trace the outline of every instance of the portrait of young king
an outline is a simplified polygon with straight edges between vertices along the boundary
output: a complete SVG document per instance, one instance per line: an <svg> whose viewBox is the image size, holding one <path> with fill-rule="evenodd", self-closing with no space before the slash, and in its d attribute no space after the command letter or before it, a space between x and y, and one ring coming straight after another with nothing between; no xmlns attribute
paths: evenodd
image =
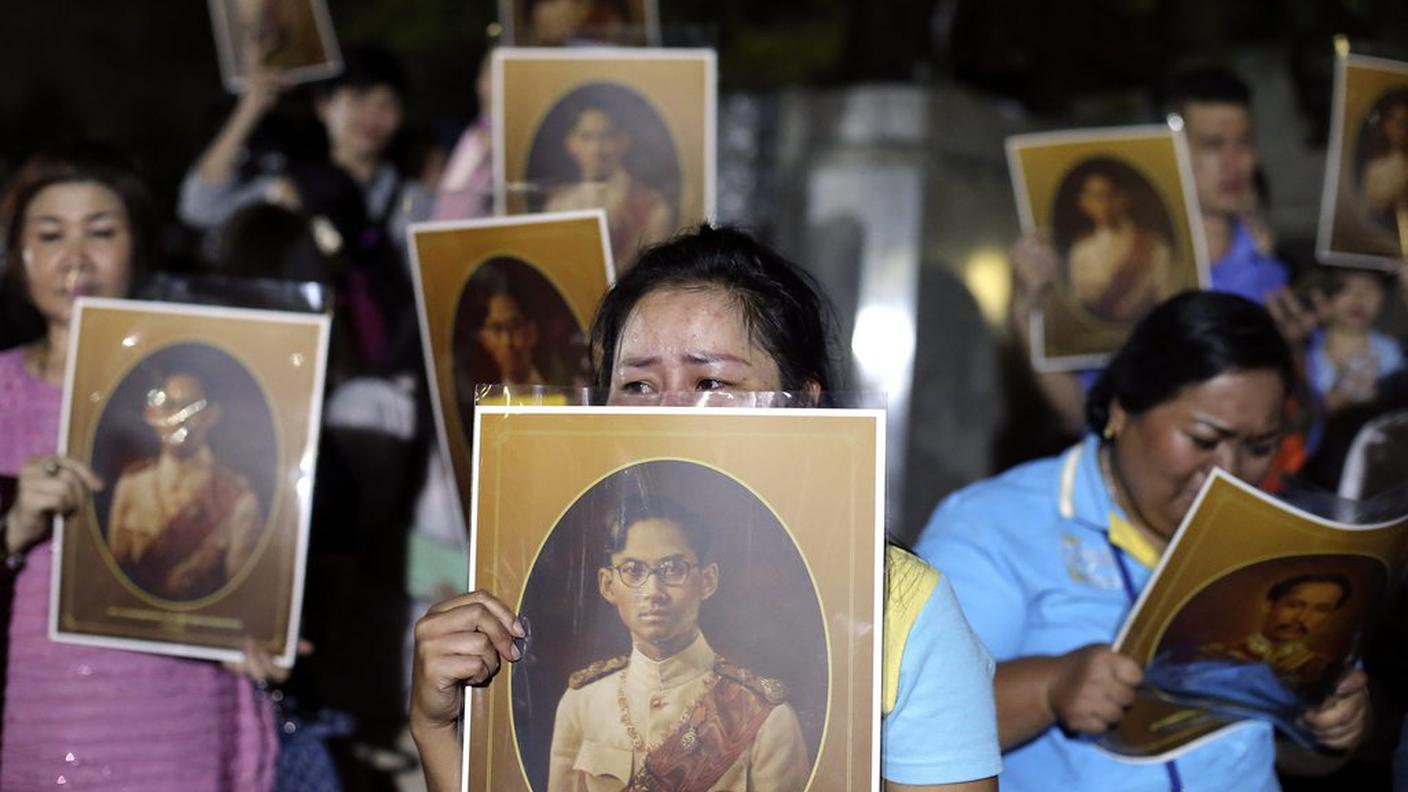
<svg viewBox="0 0 1408 792"><path fill-rule="evenodd" d="M698 403L700 394L793 391L819 402L834 385L828 306L809 275L740 230L704 226L646 250L605 296L592 328L594 379L612 402ZM993 790L1000 767L992 688L993 663L964 620L946 576L903 550L887 549L881 700L881 783L886 790ZM658 739L686 742L694 718L678 719L656 732L641 729L627 676L609 670L611 657L579 679L580 687L564 694L554 722L554 747L567 745L574 712L590 697L610 693L607 714L627 709L643 745L618 756L625 760L605 774L565 773L562 789L687 791L828 789L837 778L801 779L793 767L807 760L792 707L769 703L768 682L740 669L714 670L724 695L745 699L738 710L762 722L745 743L748 761L775 774L766 785L746 772L737 783L722 782L732 765L719 773L655 773L644 749ZM458 789L461 743L455 725L464 708L464 685L492 685L504 664L521 662L527 624L493 592L478 589L434 605L417 624L410 722L431 791ZM693 626L696 606L702 622L728 573L722 564L713 566L677 516L645 510L636 518L619 520L607 560L591 575L599 596L611 603L639 603L680 580L679 605L669 608L628 606L618 614L633 636L630 660L653 653L683 658L708 652L716 637ZM545 632L534 622L531 639L540 645ZM628 682L622 696L614 695L621 679Z"/></svg>
<svg viewBox="0 0 1408 792"><path fill-rule="evenodd" d="M533 789L564 790L596 787L608 778L690 778L689 788L756 788L785 790L806 788L823 731L829 675L825 617L800 552L777 517L752 492L723 472L686 460L658 459L628 465L592 485L562 516L535 559L519 607L520 620L530 625L527 660L512 667L513 715L520 756Z"/></svg>

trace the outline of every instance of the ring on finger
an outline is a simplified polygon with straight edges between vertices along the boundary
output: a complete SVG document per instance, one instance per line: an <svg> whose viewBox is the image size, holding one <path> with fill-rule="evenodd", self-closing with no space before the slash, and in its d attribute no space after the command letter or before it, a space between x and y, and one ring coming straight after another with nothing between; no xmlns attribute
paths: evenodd
<svg viewBox="0 0 1408 792"><path fill-rule="evenodd" d="M56 458L50 457L45 459L42 465L42 470L44 474L50 477L56 476L62 468Z"/></svg>

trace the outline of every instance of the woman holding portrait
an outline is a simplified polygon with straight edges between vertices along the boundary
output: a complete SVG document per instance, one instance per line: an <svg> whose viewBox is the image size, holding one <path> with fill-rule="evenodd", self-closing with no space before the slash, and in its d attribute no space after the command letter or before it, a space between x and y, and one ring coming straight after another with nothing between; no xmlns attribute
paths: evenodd
<svg viewBox="0 0 1408 792"><path fill-rule="evenodd" d="M1293 376L1292 357L1266 309L1226 293L1188 292L1165 302L1144 318L1091 390L1086 406L1090 435L1062 455L1024 465L955 493L938 508L916 546L920 555L950 571L959 600L981 639L998 661L995 683L1000 741L1004 749L1003 789L1277 789L1276 767L1296 764L1310 772L1333 768L1366 735L1369 713L1366 676L1356 669L1343 677L1327 702L1302 716L1326 755L1277 746L1269 723L1250 722L1163 764L1130 764L1105 755L1082 737L1106 731L1117 724L1143 678L1139 665L1109 646L1214 465L1250 483L1263 479L1282 435L1282 406Z"/></svg>
<svg viewBox="0 0 1408 792"><path fill-rule="evenodd" d="M651 249L607 292L593 325L594 380L614 404L704 404L711 395L788 391L816 405L834 384L825 299L800 269L739 231L704 227ZM890 547L887 556L885 683L882 687L883 774L887 790L992 790L999 767L992 709L989 658L971 634L943 576L905 551ZM435 604L418 624L410 721L432 791L455 788L460 756L455 723L463 708L463 684L488 685L503 663L522 658L514 642L526 634L513 612L492 594L481 589ZM632 753L636 766L645 762L638 749Z"/></svg>
<svg viewBox="0 0 1408 792"><path fill-rule="evenodd" d="M0 208L6 236L5 309L28 331L25 345L0 353L0 475L17 478L15 499L0 504L4 561L14 578L4 700L4 727L0 742L0 788L125 788L149 790L259 790L272 788L276 749L272 708L235 669L261 680L286 676L257 651L238 669L200 661L51 642L47 631L53 549L49 536L52 517L69 515L87 504L91 492L105 486L86 464L56 454L63 382L74 301L83 296L119 298L128 295L149 257L150 200L144 184L122 154L97 144L74 143L33 156L16 174Z"/></svg>

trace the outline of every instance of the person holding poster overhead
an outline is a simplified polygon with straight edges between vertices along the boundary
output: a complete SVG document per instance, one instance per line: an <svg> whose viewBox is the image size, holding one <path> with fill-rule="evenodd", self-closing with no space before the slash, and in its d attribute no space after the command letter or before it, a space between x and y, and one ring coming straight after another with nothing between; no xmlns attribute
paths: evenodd
<svg viewBox="0 0 1408 792"><path fill-rule="evenodd" d="M605 297L593 325L594 379L614 403L699 401L714 392L791 391L817 403L833 383L825 300L800 269L739 231L704 227L646 251ZM945 577L903 550L889 548L886 565L885 657L882 690L883 777L888 790L992 790L1000 767L992 711L991 661L966 624ZM461 752L455 724L463 709L463 684L488 685L502 666L523 656L515 642L526 637L526 630L511 609L489 592L480 589L438 603L418 622L410 720L431 791L454 790ZM625 780L609 788L626 789Z"/></svg>
<svg viewBox="0 0 1408 792"><path fill-rule="evenodd" d="M954 493L937 510L915 546L922 557L947 569L966 615L998 662L995 685L1005 769L1000 781L1005 790L1087 789L1092 790L1277 789L1276 767L1304 761L1308 770L1337 765L1366 736L1369 718L1367 679L1361 670L1344 675L1325 704L1302 717L1326 754L1310 756L1277 746L1269 723L1255 721L1225 733L1165 763L1130 764L1102 752L1081 736L1104 732L1120 720L1143 678L1139 664L1109 646L1214 465L1246 481L1257 482L1271 463L1282 429L1282 404L1293 375L1292 357L1268 311L1243 298L1218 292L1187 292L1156 307L1139 324L1091 390L1087 406L1088 436L1060 456L1032 462Z"/></svg>
<svg viewBox="0 0 1408 792"><path fill-rule="evenodd" d="M1162 105L1182 116L1208 251L1212 288L1268 304L1292 347L1302 344L1314 326L1314 319L1288 290L1289 275L1284 265L1258 246L1250 220L1257 206L1256 179L1257 157L1249 86L1233 73L1216 67L1181 73L1170 84ZM1011 247L1012 293L1010 320L1023 344L1030 337L1029 316L1055 282L1061 266L1049 235L1040 233L1022 237ZM1093 382L1095 371L1038 373L1038 384L1066 430L1073 434L1080 433L1085 390Z"/></svg>
<svg viewBox="0 0 1408 792"><path fill-rule="evenodd" d="M157 791L203 789L267 790L272 787L276 748L271 704L255 693L251 681L214 663L53 642L47 633L53 551L48 532L53 515L68 515L87 504L90 492L108 485L80 462L55 455L73 301L82 296L124 297L148 257L150 199L132 166L118 152L94 144L74 143L36 155L19 170L2 204L6 256L13 264L5 273L6 310L21 309L37 332L26 345L0 353L0 475L18 477L16 502L1 504L5 566L15 574L0 755L0 789L125 788ZM246 670L253 676L282 678L263 657L251 657Z"/></svg>

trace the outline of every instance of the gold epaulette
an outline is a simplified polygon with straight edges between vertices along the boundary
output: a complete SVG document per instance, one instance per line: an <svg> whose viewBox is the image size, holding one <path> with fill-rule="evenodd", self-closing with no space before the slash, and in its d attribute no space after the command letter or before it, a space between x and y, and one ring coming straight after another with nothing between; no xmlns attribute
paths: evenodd
<svg viewBox="0 0 1408 792"><path fill-rule="evenodd" d="M628 665L629 655L623 655L617 657L596 661L587 667L571 674L569 678L569 689L579 689L595 681L624 668Z"/></svg>
<svg viewBox="0 0 1408 792"><path fill-rule="evenodd" d="M721 657L717 657L714 670L719 677L726 678L741 684L774 706L784 703L787 698L786 684L779 680L758 675L747 668L730 662Z"/></svg>

